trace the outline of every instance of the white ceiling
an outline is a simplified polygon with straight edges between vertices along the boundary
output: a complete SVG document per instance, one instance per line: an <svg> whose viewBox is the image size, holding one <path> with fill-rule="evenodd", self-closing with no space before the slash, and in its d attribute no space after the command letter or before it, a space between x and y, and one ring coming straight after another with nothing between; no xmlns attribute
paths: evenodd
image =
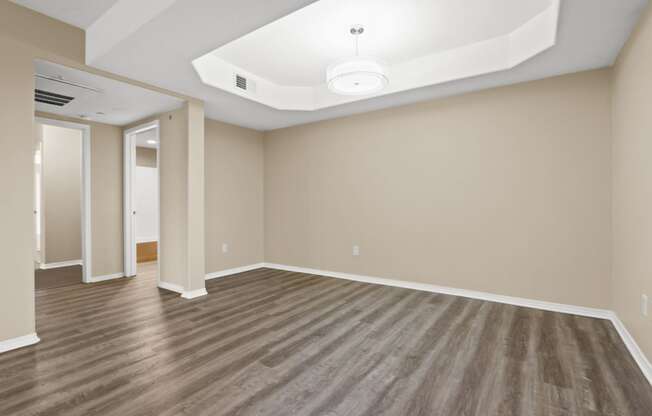
<svg viewBox="0 0 652 416"><path fill-rule="evenodd" d="M391 66L428 54L447 50L507 34L538 14L551 4L551 0L466 0L462 1L386 0L321 0L223 46L213 52L219 58L280 85L309 86L324 83L326 68L334 62L355 54L354 39L349 30L353 24L361 24L365 30L359 41L360 53L380 59Z"/></svg>
<svg viewBox="0 0 652 416"><path fill-rule="evenodd" d="M87 46L92 52L88 64L101 69L201 99L205 101L206 115L210 118L261 130L266 130L369 111L499 86L612 65L648 0L562 0L557 39L555 46L513 69L369 99L312 112L276 110L255 102L203 84L190 64L193 60L219 47L312 3L312 0L169 0L164 7L160 7L151 13L143 13L137 25L130 16L130 29L127 34L118 24L109 25L111 19L101 19L88 28L94 33L109 33L116 40L96 46L98 39L92 39ZM422 0L447 8L463 7L467 11L477 9L469 7L471 0ZM485 11L491 19L501 19L505 11L498 8L491 12L488 7ZM119 0L124 13L137 1ZM473 32L466 24L460 24L454 31ZM395 25L408 28L410 22L396 19ZM454 40L465 39L466 33L440 44L452 44ZM492 5L501 0L486 0L477 4ZM49 0L35 0L31 3L47 4L55 2ZM119 13L113 13L112 19L120 19ZM300 62L303 56L297 55L292 58Z"/></svg>
<svg viewBox="0 0 652 416"><path fill-rule="evenodd" d="M559 0L467 0L462 2L410 0L320 0L254 31L196 59L192 63L203 83L280 110L313 111L419 88L510 69L539 54L555 45L559 18ZM354 23L364 26L364 33L359 36L360 55L382 60L387 68L389 83L387 87L371 94L352 96L333 93L326 84L325 73L329 66L355 55L356 38L349 33ZM235 74L247 79L247 88L238 88Z"/></svg>
<svg viewBox="0 0 652 416"><path fill-rule="evenodd" d="M67 23L84 29L88 27L101 16L119 0L10 0L13 2L36 11Z"/></svg>
<svg viewBox="0 0 652 416"><path fill-rule="evenodd" d="M184 104L182 100L156 92L75 69L39 60L35 62L35 74L43 75L60 78L66 81L92 88L98 92L76 86L35 77L35 88L75 98L71 102L61 107L35 101L36 110L70 117L81 118L104 123L122 126L148 117L152 115L178 108Z"/></svg>

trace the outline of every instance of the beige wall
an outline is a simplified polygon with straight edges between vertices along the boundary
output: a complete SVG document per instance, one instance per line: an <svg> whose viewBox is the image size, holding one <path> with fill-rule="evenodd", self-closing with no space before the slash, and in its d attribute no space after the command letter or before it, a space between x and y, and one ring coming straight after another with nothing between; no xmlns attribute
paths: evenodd
<svg viewBox="0 0 652 416"><path fill-rule="evenodd" d="M186 103L187 120L185 141L187 148L187 207L188 259L186 275L187 281L186 290L194 291L205 290L205 276L206 272L205 263L205 161L204 157L205 149L205 116L203 103L193 101Z"/></svg>
<svg viewBox="0 0 652 416"><path fill-rule="evenodd" d="M49 55L54 55L63 59L83 63L85 52L85 39L83 30L17 5L9 1L1 1L0 6L0 36L12 41L22 43L26 49L22 50L26 56L38 55L42 57ZM4 52L9 50L4 48L2 56L6 56Z"/></svg>
<svg viewBox="0 0 652 416"><path fill-rule="evenodd" d="M157 168L157 150L153 148L140 147L136 147L136 165L143 167L148 167Z"/></svg>
<svg viewBox="0 0 652 416"><path fill-rule="evenodd" d="M161 217L160 240L160 261L161 280L184 287L187 263L187 230L186 226L187 212L187 157L188 151L183 139L186 135L187 129L187 114L184 108L170 113L164 114L160 118L160 146L159 150L160 164L160 213Z"/></svg>
<svg viewBox="0 0 652 416"><path fill-rule="evenodd" d="M120 127L98 123L89 123L91 127L91 212L92 253L92 276L104 276L123 272L123 259L124 255L123 246L123 133Z"/></svg>
<svg viewBox="0 0 652 416"><path fill-rule="evenodd" d="M605 70L561 77L324 122L273 131L265 136L265 260L269 262L412 281L592 307L609 308L610 234L610 72ZM359 244L362 255L352 257L352 245Z"/></svg>
<svg viewBox="0 0 652 416"><path fill-rule="evenodd" d="M82 256L81 196L82 178L81 172L82 150L82 132L78 130L48 125L38 125L42 130L41 140L42 144L42 208L44 223L44 244L45 263L52 263L68 261L81 260Z"/></svg>
<svg viewBox="0 0 652 416"><path fill-rule="evenodd" d="M613 281L612 287L613 307L648 357L652 359L652 303L650 307L650 316L646 318L640 313L641 294L647 294L652 302L652 78L652 8L648 8L637 29L619 58L614 73L613 98Z"/></svg>
<svg viewBox="0 0 652 416"><path fill-rule="evenodd" d="M0 182L0 192L3 196L0 208L0 262L3 266L3 272L0 278L0 341L33 333L35 332L34 289L34 274L33 253L34 249L33 198L33 141L35 125L34 120L33 94L32 55L27 49L2 36L3 22L0 26L0 56L2 56L2 76L0 76L0 89L2 96L0 103ZM4 15L0 5L0 16Z"/></svg>
<svg viewBox="0 0 652 416"><path fill-rule="evenodd" d="M205 155L206 217L206 273L259 263L264 260L263 249L263 133L206 119ZM222 253L222 243L228 244L228 253Z"/></svg>
<svg viewBox="0 0 652 416"><path fill-rule="evenodd" d="M94 277L109 275L123 272L123 135L122 128L115 126L47 113L37 112L36 116L48 119L60 120L89 125L91 129L91 222L92 268L91 272Z"/></svg>

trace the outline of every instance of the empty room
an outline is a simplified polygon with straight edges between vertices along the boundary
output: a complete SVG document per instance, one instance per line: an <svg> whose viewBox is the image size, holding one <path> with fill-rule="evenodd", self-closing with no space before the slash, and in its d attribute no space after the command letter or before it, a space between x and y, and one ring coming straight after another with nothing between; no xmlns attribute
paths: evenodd
<svg viewBox="0 0 652 416"><path fill-rule="evenodd" d="M414 416L651 416L652 412L652 8L648 0L165 0L3 0L0 4L0 230L0 415Z"/></svg>

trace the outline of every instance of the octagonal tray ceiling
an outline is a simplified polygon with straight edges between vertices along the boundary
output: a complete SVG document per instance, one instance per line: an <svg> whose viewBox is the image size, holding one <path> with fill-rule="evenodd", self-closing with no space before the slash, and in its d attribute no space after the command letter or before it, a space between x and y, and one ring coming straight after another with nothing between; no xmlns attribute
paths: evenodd
<svg viewBox="0 0 652 416"><path fill-rule="evenodd" d="M193 65L203 83L276 109L311 111L398 92L499 71L512 68L553 46L556 40L560 0L440 0L436 1L410 0L397 1L393 0L320 0L222 46L194 60ZM366 31L359 38L360 55L375 57L387 63L389 72L389 86L377 94L359 96L341 96L327 89L325 74L328 64L355 56L355 42L348 30L354 25L362 25Z"/></svg>
<svg viewBox="0 0 652 416"><path fill-rule="evenodd" d="M612 66L650 0L567 0L559 2L559 19L553 46L509 70L497 70L511 64L507 58L488 61L487 57L475 55L482 65L470 65L472 71L452 74L460 78L391 93L397 82L396 73L389 73L389 88L381 94L350 102L338 97L342 105L333 105L314 111L294 111L280 110L232 89L230 85L224 89L208 85L201 80L191 62L211 51L222 47L226 57L227 46L236 40L245 42L247 35L294 14L302 12L329 0L99 0L91 2L82 0L11 0L58 19L70 22L86 29L86 65L202 100L208 118L261 130L269 130L389 108L582 71ZM537 0L518 1L498 0L398 0L394 1L376 0L373 5L390 6L384 14L378 15L369 8L357 8L358 15L347 17L356 4L373 4L364 0L350 0L342 3L341 12L325 13L323 18L301 23L320 30L297 33L290 29L286 37L264 39L264 44L279 45L285 55L258 45L255 53L234 49L231 62L275 84L287 86L289 80L300 88L311 88L313 80L325 81L325 68L309 71L305 69L349 57L354 53L347 30L352 24L364 24L368 28L360 41L361 53L388 60L390 72L419 54L446 52L467 45L483 44L482 38L503 37L550 9L552 2ZM414 5L431 9L430 13L415 13ZM340 18L341 28L329 23L327 19ZM258 65L270 73L261 74L254 65L259 60ZM426 36L414 31L418 28L432 35ZM305 70L290 72L296 64ZM321 63L313 59L313 53L317 53ZM439 65L446 67L447 62L440 60Z"/></svg>

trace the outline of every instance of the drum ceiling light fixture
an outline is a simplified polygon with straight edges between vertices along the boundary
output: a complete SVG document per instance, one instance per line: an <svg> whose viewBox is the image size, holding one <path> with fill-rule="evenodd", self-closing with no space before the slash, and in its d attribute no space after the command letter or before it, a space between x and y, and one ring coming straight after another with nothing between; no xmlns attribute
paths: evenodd
<svg viewBox="0 0 652 416"><path fill-rule="evenodd" d="M358 44L359 36L364 33L364 28L358 25L351 28L350 32L355 38L355 57L344 60L330 65L327 69L327 84L329 89L335 93L343 95L366 95L375 93L380 91L386 87L388 83L387 71L385 65L377 59L359 55L359 46Z"/></svg>

